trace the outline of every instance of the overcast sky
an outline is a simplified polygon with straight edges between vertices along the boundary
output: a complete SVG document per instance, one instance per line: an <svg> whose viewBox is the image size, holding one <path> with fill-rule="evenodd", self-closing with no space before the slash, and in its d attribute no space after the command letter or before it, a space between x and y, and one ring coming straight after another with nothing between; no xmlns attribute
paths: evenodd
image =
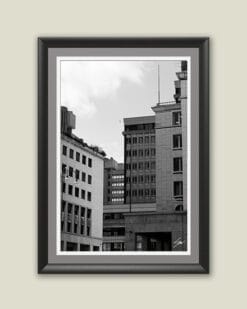
<svg viewBox="0 0 247 309"><path fill-rule="evenodd" d="M175 72L180 71L180 61L62 61L61 68L61 103L76 114L76 130L73 131L77 136L82 138L90 145L96 145L103 148L108 157L112 157L119 162L123 162L123 118L143 116L154 114L151 108L157 103L158 97L158 84L157 79L158 64L160 64L160 82L161 102L174 100L173 95L175 90L174 85L176 78Z"/></svg>

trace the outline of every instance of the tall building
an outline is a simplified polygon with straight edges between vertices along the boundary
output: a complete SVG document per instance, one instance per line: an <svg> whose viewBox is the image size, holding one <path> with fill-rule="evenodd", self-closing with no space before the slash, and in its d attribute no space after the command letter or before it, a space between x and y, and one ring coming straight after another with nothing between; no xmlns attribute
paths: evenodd
<svg viewBox="0 0 247 309"><path fill-rule="evenodd" d="M104 204L123 204L124 202L124 164L122 163L117 163L113 158L107 159L109 158L105 158L104 163Z"/></svg>
<svg viewBox="0 0 247 309"><path fill-rule="evenodd" d="M103 184L104 162L105 153L96 146L90 146L81 139L74 135L72 131L75 127L75 117L73 113L63 106L61 109L61 198L61 251L98 251L102 250L103 212Z"/></svg>
<svg viewBox="0 0 247 309"><path fill-rule="evenodd" d="M155 135L155 116L146 116L146 117L124 118L124 146L125 180L125 203L130 205L133 203L155 203L156 197L156 163L155 156L156 158Z"/></svg>

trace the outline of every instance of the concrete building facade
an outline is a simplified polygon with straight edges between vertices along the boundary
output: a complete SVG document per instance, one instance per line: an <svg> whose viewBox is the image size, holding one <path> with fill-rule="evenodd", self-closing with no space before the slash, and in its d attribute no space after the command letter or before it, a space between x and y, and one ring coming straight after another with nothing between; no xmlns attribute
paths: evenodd
<svg viewBox="0 0 247 309"><path fill-rule="evenodd" d="M81 139L72 134L72 131L75 127L75 118L73 113L69 112L66 108L62 107L61 114L61 204L61 251L98 251L102 250L103 212L103 187L104 159L105 153L97 147L89 146Z"/></svg>

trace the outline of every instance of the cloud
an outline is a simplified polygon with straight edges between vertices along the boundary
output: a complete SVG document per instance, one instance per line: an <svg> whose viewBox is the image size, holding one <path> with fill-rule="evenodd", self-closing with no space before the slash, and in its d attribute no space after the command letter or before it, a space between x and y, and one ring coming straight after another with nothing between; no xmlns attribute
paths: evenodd
<svg viewBox="0 0 247 309"><path fill-rule="evenodd" d="M142 81L146 69L144 62L130 61L63 61L61 67L61 97L62 105L66 106L77 114L82 117L90 117L94 115L97 110L97 106L102 99L106 99L116 94L125 80L140 85Z"/></svg>

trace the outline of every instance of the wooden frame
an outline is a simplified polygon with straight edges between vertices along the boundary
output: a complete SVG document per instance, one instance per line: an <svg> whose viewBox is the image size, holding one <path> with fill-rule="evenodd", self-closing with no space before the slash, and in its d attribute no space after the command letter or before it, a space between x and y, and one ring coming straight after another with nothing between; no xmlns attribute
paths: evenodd
<svg viewBox="0 0 247 309"><path fill-rule="evenodd" d="M38 38L38 273L144 273L209 273L209 39L193 37L187 38L168 38L151 37L149 38L50 38ZM80 48L149 48L154 49L165 48L198 49L199 55L199 259L197 263L191 263L169 264L165 263L133 264L124 263L118 264L101 263L95 264L84 263L78 264L50 263L48 256L48 240L49 236L48 225L48 150L48 86L49 81L48 70L48 54L49 50L54 48L71 48L75 49Z"/></svg>

